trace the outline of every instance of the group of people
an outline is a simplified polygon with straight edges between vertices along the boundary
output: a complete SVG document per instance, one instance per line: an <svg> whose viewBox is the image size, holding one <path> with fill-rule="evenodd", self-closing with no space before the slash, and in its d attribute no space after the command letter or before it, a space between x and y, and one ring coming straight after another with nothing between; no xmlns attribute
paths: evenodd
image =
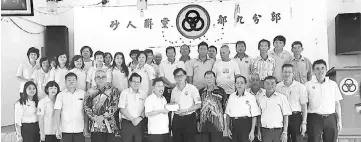
<svg viewBox="0 0 361 142"><path fill-rule="evenodd" d="M61 139L65 142L84 142L85 137L90 136L92 142L112 142L116 136L120 136L123 142L142 142L146 130L149 142L166 142L170 140L172 135L173 142L195 142L196 134L201 131L201 141L222 142L224 130L233 142L257 141L272 142L283 141L301 142L307 130L308 142L318 142L322 140L328 142L336 142L338 132L342 129L341 107L340 102L342 96L336 83L325 76L327 69L326 62L322 59L312 62L302 55L303 45L299 40L292 43L292 53L283 49L286 43L285 36L276 36L273 41L274 49L270 50L271 42L264 39L260 40L258 46L260 53L258 57L252 58L246 54L246 42L238 41L235 46L237 54L234 58L229 57L231 48L227 45L220 46L220 53L221 59L216 59L218 49L202 41L198 46L198 57L194 58L189 57L190 48L187 44L180 47L181 58L176 60L176 48L171 46L165 48L167 59L162 61L161 53L154 54L150 48L144 51L132 50L129 55L133 61L126 64L124 54L120 52L115 53L114 57L108 52L97 51L93 55L93 50L88 46L82 47L80 51L81 55L75 55L69 63L67 53L62 53L53 59L44 57L40 58L39 67L36 62L39 56L39 50L31 46L27 53L28 60L25 64L21 64L17 73L17 77L20 82L20 98L15 105L15 124L18 141L29 142L45 141L50 142L57 142Z"/></svg>

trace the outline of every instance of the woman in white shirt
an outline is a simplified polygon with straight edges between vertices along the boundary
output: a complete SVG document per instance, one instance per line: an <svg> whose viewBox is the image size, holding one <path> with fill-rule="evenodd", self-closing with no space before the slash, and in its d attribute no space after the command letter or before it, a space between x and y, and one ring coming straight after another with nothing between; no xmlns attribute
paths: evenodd
<svg viewBox="0 0 361 142"><path fill-rule="evenodd" d="M36 61L39 57L39 49L35 48L36 47L32 47L28 49L27 54L27 59L28 59L25 63L21 64L20 65L17 71L16 78L20 81L20 85L19 92L21 92L23 91L23 87L26 81L31 81L31 77L34 71L40 67L38 66L37 65Z"/></svg>
<svg viewBox="0 0 361 142"><path fill-rule="evenodd" d="M69 72L72 72L76 74L77 76L77 88L82 90L86 91L86 81L87 73L84 69L84 64L83 57L80 55L75 55L72 59L72 60L69 67Z"/></svg>
<svg viewBox="0 0 361 142"><path fill-rule="evenodd" d="M38 98L37 93L38 91L34 82L30 81L26 82L23 88L23 93L20 93L20 98L15 104L15 121L16 137L18 142L39 142L40 140L39 129L37 117L36 113L36 109L38 105Z"/></svg>
<svg viewBox="0 0 361 142"><path fill-rule="evenodd" d="M57 56L56 64L55 68L52 69L50 73L50 77L49 81L54 81L59 84L60 90L60 91L64 90L66 88L65 83L65 76L68 72L68 65L69 63L67 55L68 54L62 53Z"/></svg>
<svg viewBox="0 0 361 142"><path fill-rule="evenodd" d="M112 66L107 72L107 82L111 84L110 85L117 88L120 92L128 88L128 82L129 70L125 63L125 58L123 53L121 52L117 52L114 56L114 60Z"/></svg>
<svg viewBox="0 0 361 142"><path fill-rule="evenodd" d="M91 47L87 46L83 46L80 51L81 54L83 58L84 62L84 70L87 72L89 68L93 66L93 60L89 59L93 56L93 51Z"/></svg>
<svg viewBox="0 0 361 142"><path fill-rule="evenodd" d="M39 118L40 137L41 141L50 142L60 142L60 140L56 138L56 133L55 120L53 113L54 109L54 105L56 98L57 95L60 91L59 85L54 81L51 81L46 84L45 88L45 92L47 96L40 100L38 105L37 114Z"/></svg>
<svg viewBox="0 0 361 142"><path fill-rule="evenodd" d="M153 80L155 77L155 72L153 67L147 64L146 65L147 57L147 56L145 52L144 51L140 51L137 57L138 63L136 67L132 72L134 73L138 73L142 78L140 88L138 89L145 91L147 95L150 95L152 91L151 88L153 87L151 87Z"/></svg>

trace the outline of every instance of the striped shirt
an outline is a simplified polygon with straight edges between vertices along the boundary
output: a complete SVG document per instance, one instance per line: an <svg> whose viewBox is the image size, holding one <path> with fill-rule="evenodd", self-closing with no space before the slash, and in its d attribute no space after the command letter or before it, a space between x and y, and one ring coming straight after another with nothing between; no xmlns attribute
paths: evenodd
<svg viewBox="0 0 361 142"><path fill-rule="evenodd" d="M272 76L274 72L275 68L275 60L270 56L269 55L267 59L264 59L260 56L258 56L258 57L252 60L251 65L251 73L258 73L260 77L261 80L263 80L268 76Z"/></svg>

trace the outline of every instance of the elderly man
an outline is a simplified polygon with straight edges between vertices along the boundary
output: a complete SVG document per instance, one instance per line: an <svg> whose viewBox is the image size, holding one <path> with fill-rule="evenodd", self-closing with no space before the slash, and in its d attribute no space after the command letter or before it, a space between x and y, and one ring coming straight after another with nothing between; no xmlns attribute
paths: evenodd
<svg viewBox="0 0 361 142"><path fill-rule="evenodd" d="M91 121L91 125L90 129L91 133L91 142L113 142L115 134L118 130L116 126L116 120L114 115L118 108L117 107L120 93L118 89L108 85L106 81L107 79L106 73L102 70L98 70L95 74L95 79L96 85L89 89L85 97L84 105L84 109L86 113L89 117Z"/></svg>
<svg viewBox="0 0 361 142"><path fill-rule="evenodd" d="M158 52L156 52L154 58L156 65L158 65L159 66L162 60L162 54Z"/></svg>

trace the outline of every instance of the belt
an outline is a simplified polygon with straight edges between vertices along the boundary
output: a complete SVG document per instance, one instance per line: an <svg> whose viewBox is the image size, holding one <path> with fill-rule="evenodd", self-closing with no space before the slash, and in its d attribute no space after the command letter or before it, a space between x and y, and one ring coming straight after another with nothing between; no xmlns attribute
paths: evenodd
<svg viewBox="0 0 361 142"><path fill-rule="evenodd" d="M326 118L334 114L316 114L323 117L324 118Z"/></svg>
<svg viewBox="0 0 361 142"><path fill-rule="evenodd" d="M272 131L278 130L282 130L282 128L268 128L262 127L262 129L266 129Z"/></svg>
<svg viewBox="0 0 361 142"><path fill-rule="evenodd" d="M183 115L181 115L174 113L174 115L177 115L181 117L188 116L194 114L194 112L191 112L191 113Z"/></svg>
<svg viewBox="0 0 361 142"><path fill-rule="evenodd" d="M293 115L301 114L301 112L299 111L293 111L292 114Z"/></svg>
<svg viewBox="0 0 361 142"><path fill-rule="evenodd" d="M250 118L247 116L244 116L240 117L231 117L231 119L238 120L236 119L241 119Z"/></svg>

